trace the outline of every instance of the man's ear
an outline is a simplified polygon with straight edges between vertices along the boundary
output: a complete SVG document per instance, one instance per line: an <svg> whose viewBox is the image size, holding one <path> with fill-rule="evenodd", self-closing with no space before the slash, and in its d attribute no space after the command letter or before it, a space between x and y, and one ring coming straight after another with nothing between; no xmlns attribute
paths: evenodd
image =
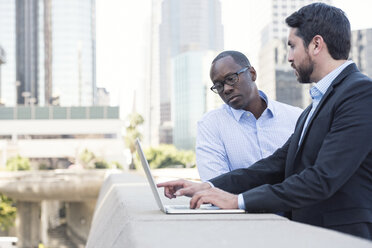
<svg viewBox="0 0 372 248"><path fill-rule="evenodd" d="M252 66L247 70L249 70L251 77L252 81L256 81L257 75L257 74L253 66Z"/></svg>
<svg viewBox="0 0 372 248"><path fill-rule="evenodd" d="M312 47L312 51L314 55L318 55L324 48L325 44L323 39L322 36L318 35L317 35L315 36L314 36L311 42L313 49Z"/></svg>

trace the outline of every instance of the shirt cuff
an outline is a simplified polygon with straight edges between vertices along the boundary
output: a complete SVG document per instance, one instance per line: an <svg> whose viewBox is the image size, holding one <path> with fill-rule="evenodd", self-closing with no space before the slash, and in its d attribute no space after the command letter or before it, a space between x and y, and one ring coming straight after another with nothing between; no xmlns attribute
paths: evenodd
<svg viewBox="0 0 372 248"><path fill-rule="evenodd" d="M238 197L238 205L239 209L241 209L245 210L246 208L245 209L245 204L244 199L242 194L239 194Z"/></svg>
<svg viewBox="0 0 372 248"><path fill-rule="evenodd" d="M212 187L210 188L214 188L214 185L209 181L204 181L207 183Z"/></svg>

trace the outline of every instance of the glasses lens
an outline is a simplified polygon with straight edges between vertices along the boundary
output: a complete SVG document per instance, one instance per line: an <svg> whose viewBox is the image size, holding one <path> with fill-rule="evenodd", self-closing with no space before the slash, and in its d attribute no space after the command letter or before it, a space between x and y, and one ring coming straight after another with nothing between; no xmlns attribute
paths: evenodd
<svg viewBox="0 0 372 248"><path fill-rule="evenodd" d="M211 88L212 91L216 93L221 93L223 90L223 84L221 83L215 83Z"/></svg>
<svg viewBox="0 0 372 248"><path fill-rule="evenodd" d="M233 74L225 78L225 83L231 86L232 86L236 83L238 78L237 74Z"/></svg>

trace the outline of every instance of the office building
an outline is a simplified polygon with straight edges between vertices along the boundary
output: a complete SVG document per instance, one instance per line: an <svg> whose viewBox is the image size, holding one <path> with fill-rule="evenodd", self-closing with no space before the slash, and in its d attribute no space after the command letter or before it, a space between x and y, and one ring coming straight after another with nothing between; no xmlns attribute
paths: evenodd
<svg viewBox="0 0 372 248"><path fill-rule="evenodd" d="M293 69L287 60L287 39L285 38L280 39L273 39L267 42L265 46L261 48L260 55L258 77L258 85L259 89L266 93L269 98L295 106L304 108L311 102L311 98L309 96L309 90L312 84L300 84L298 82Z"/></svg>
<svg viewBox="0 0 372 248"><path fill-rule="evenodd" d="M287 38L289 29L284 19L300 8L311 3L320 2L313 0L272 0L260 2L255 6L256 10L253 18L259 18L254 22L258 24L260 35L258 36L260 47L257 49L259 61L257 82L259 88L265 92L269 98L303 108L305 108L310 102L309 92L310 84L299 84L293 71L287 59ZM323 0L326 4L331 4L331 0Z"/></svg>
<svg viewBox="0 0 372 248"><path fill-rule="evenodd" d="M144 93L143 115L144 119L143 128L143 142L144 146L149 146L147 145L155 146L159 144L160 111L159 67L159 27L161 20L161 6L162 0L151 0L150 30L149 35L149 39L150 41L148 47L149 51L148 56L146 67L148 68L148 76L146 81L145 79L144 89L143 93Z"/></svg>
<svg viewBox="0 0 372 248"><path fill-rule="evenodd" d="M195 146L197 127L197 123L198 121L206 111L213 109L222 104L220 97L209 89L212 84L209 76L209 72L212 60L217 56L217 52L213 51L189 51L177 55L172 61L173 74L172 81L174 84L172 96L173 136L173 144L180 149L193 150Z"/></svg>
<svg viewBox="0 0 372 248"><path fill-rule="evenodd" d="M96 49L95 26L95 0L63 1L65 0L52 0L52 49L53 53L52 72L52 80L53 94L60 96L60 104L64 106L88 106L94 104L96 92Z"/></svg>
<svg viewBox="0 0 372 248"><path fill-rule="evenodd" d="M6 56L6 63L1 66L1 82L0 86L1 98L2 103L8 105L12 105L12 106L16 104L16 21L15 14L16 16L15 3L17 1L11 0L2 0L0 3L0 45L5 52Z"/></svg>
<svg viewBox="0 0 372 248"><path fill-rule="evenodd" d="M95 0L64 1L60 0L16 0L2 0L0 4L0 27L2 31L0 37L3 46L7 53L8 61L7 65L4 69L4 79L1 90L5 93L3 98L6 105L23 104L27 105L31 104L48 105L58 98L61 105L68 106L94 105L96 93L95 42Z"/></svg>
<svg viewBox="0 0 372 248"><path fill-rule="evenodd" d="M171 94L174 82L172 82L172 59L182 53L190 51L207 51L205 50L220 51L223 49L223 27L221 23L221 4L219 0L164 0L161 7L162 13L159 34L159 46L160 50L159 55L160 60L159 69L159 84L160 114L159 143L172 143L173 139L173 135L171 101L172 97Z"/></svg>
<svg viewBox="0 0 372 248"><path fill-rule="evenodd" d="M33 103L37 104L39 101L39 97L38 93L39 89L39 72L38 68L39 64L38 61L40 57L38 53L39 31L38 27L40 23L38 19L39 15L39 1L18 0L15 1L16 7L16 81L19 82L17 86L17 104L26 104Z"/></svg>
<svg viewBox="0 0 372 248"><path fill-rule="evenodd" d="M368 28L370 29L365 29L352 31L352 37L350 57L357 65L360 71L370 77L372 77L372 28Z"/></svg>
<svg viewBox="0 0 372 248"><path fill-rule="evenodd" d="M107 89L102 87L98 87L97 90L96 105L99 106L109 106L110 104L110 94L107 90Z"/></svg>

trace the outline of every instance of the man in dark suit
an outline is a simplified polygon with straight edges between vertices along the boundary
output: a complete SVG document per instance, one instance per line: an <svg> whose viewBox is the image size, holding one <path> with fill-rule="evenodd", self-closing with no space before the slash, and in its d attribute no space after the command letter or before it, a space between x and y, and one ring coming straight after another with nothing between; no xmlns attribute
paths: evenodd
<svg viewBox="0 0 372 248"><path fill-rule="evenodd" d="M332 229L362 237L372 240L372 80L359 72L355 64L347 60L350 49L350 38L351 34L349 21L342 10L322 3L315 3L304 7L287 18L286 22L291 27L288 39L289 50L288 59L294 69L299 82L304 83L317 82L310 91L313 102L302 114L299 118L294 132L287 142L271 156L257 162L249 168L236 170L212 179L205 183L194 183L182 180L159 184L158 187L165 187L165 195L170 198L183 195L192 197L190 207L197 208L203 203L211 203L223 208L243 208L250 212L274 212L285 211L292 220Z"/></svg>

